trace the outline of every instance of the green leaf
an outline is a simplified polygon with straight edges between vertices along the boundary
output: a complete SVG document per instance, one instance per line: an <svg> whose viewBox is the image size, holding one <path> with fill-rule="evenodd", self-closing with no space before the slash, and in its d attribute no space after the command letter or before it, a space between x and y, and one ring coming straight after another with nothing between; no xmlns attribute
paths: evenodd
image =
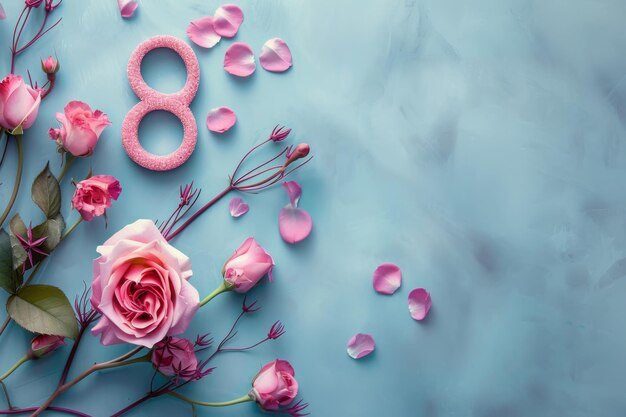
<svg viewBox="0 0 626 417"><path fill-rule="evenodd" d="M53 218L47 219L45 222L33 228L33 239L38 239L47 235L47 238L42 245L41 249L49 254L53 251L60 242L65 226L64 220L61 214L59 213Z"/></svg>
<svg viewBox="0 0 626 417"><path fill-rule="evenodd" d="M7 301L7 311L12 319L21 326L29 331L44 334L63 336L75 339L78 332L76 318L72 307L64 293L58 288L47 285L30 285L22 288Z"/></svg>
<svg viewBox="0 0 626 417"><path fill-rule="evenodd" d="M0 287L10 293L14 293L20 283L16 273L15 272L13 266L13 256L10 236L4 229L0 229Z"/></svg>
<svg viewBox="0 0 626 417"><path fill-rule="evenodd" d="M35 202L48 218L53 218L59 213L61 204L61 192L58 180L52 173L49 168L49 163L47 163L45 167L33 182L32 189L32 199Z"/></svg>
<svg viewBox="0 0 626 417"><path fill-rule="evenodd" d="M27 259L27 254L22 245L14 235L10 235L10 240L12 249L13 259L13 270L21 270L24 263Z"/></svg>

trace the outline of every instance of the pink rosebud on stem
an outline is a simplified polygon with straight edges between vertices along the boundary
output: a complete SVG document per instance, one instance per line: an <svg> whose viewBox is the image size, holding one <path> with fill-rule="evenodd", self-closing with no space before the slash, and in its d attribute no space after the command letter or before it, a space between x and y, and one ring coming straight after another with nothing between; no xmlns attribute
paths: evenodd
<svg viewBox="0 0 626 417"><path fill-rule="evenodd" d="M60 129L53 129L48 132L51 139L56 141L58 145L66 151L77 157L91 155L104 129L111 124L106 114L99 110L94 111L85 103L78 101L71 101L64 107L64 113L57 113L56 118L61 124Z"/></svg>
<svg viewBox="0 0 626 417"><path fill-rule="evenodd" d="M295 371L288 361L279 359L264 365L252 381L252 389L249 394L264 410L277 410L281 407L289 405L296 397L298 393L298 383L295 378Z"/></svg>
<svg viewBox="0 0 626 417"><path fill-rule="evenodd" d="M30 357L33 359L38 359L42 357L51 353L61 347L65 345L65 341L64 337L60 336L44 335L39 335L32 339L30 349L28 355Z"/></svg>
<svg viewBox="0 0 626 417"><path fill-rule="evenodd" d="M236 292L245 293L255 286L266 274L271 280L274 263L270 254L258 244L254 238L249 237L241 246L226 262L223 269L223 274L226 285Z"/></svg>
<svg viewBox="0 0 626 417"><path fill-rule="evenodd" d="M49 74L56 74L60 69L60 65L57 59L56 59L51 56L50 56L44 60L41 60L41 66L44 73Z"/></svg>
<svg viewBox="0 0 626 417"><path fill-rule="evenodd" d="M10 74L0 82L0 126L15 134L21 134L23 130L30 128L37 117L39 106L41 102L41 92L33 88L25 83L21 76Z"/></svg>
<svg viewBox="0 0 626 417"><path fill-rule="evenodd" d="M284 163L284 167L286 167L297 160L305 157L310 153L310 148L308 144L304 143L305 144L300 144L292 151L288 151L286 156L287 158L286 162Z"/></svg>

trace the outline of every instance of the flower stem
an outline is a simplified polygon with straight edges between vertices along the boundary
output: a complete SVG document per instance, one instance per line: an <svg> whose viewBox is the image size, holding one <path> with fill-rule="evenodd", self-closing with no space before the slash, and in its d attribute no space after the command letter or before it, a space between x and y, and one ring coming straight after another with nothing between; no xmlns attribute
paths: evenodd
<svg viewBox="0 0 626 417"><path fill-rule="evenodd" d="M253 401L254 399L248 394L233 400L222 402L205 402L192 399L174 391L167 394L191 404L209 407L224 407L238 404Z"/></svg>
<svg viewBox="0 0 626 417"><path fill-rule="evenodd" d="M8 325L11 321L10 315L9 317L8 315L0 327L0 335L2 335L4 331L5 331L8 326Z"/></svg>
<svg viewBox="0 0 626 417"><path fill-rule="evenodd" d="M200 306L204 306L206 304L218 295L224 292L229 291L231 290L232 286L228 285L224 280L217 288L200 302Z"/></svg>
<svg viewBox="0 0 626 417"><path fill-rule="evenodd" d="M61 182L77 158L71 154L70 153L66 153L65 158L65 162L59 175L57 178L58 182Z"/></svg>
<svg viewBox="0 0 626 417"><path fill-rule="evenodd" d="M11 415L24 414L32 412L37 410L37 407L31 407L27 408L14 408L6 410L0 410L0 415ZM48 410L67 414L82 417L91 417L90 415L74 410L62 407L56 407L50 406L52 407L48 407Z"/></svg>
<svg viewBox="0 0 626 417"><path fill-rule="evenodd" d="M66 229L62 235L61 240L61 241L67 237L83 220L82 216L81 218L80 216L70 227Z"/></svg>
<svg viewBox="0 0 626 417"><path fill-rule="evenodd" d="M0 218L0 226L4 223L10 212L16 200L20 185L22 176L23 164L23 147L21 139L21 135L16 135L15 138L17 146L18 152L18 159L17 172L13 190L12 194L8 203L3 213Z"/></svg>
<svg viewBox="0 0 626 417"><path fill-rule="evenodd" d="M191 216L191 217L175 230L167 235L166 238L169 241L180 233L194 221L198 217L205 211L220 200L223 197L233 190L231 183L225 189L208 202Z"/></svg>
<svg viewBox="0 0 626 417"><path fill-rule="evenodd" d="M12 367L7 370L4 374L0 375L0 381L2 381L8 377L10 375L23 364L31 359L28 355L25 355L17 361Z"/></svg>
<svg viewBox="0 0 626 417"><path fill-rule="evenodd" d="M126 413L132 409L145 402L157 396L155 393L151 392L148 393L136 401L127 406L115 413L110 416L112 417L118 417Z"/></svg>

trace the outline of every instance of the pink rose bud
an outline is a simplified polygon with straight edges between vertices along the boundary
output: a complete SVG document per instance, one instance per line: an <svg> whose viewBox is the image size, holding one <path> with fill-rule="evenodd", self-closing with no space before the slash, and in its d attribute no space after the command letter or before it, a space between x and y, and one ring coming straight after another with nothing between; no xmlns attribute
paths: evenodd
<svg viewBox="0 0 626 417"><path fill-rule="evenodd" d="M31 344L30 350L28 356L34 359L37 359L51 353L60 347L65 345L64 337L60 336L44 335L38 335L32 339Z"/></svg>
<svg viewBox="0 0 626 417"><path fill-rule="evenodd" d="M56 118L61 123L61 127L55 135L50 135L51 139L56 140L59 145L65 150L75 156L88 156L92 154L101 134L105 127L111 124L106 114L99 110L92 111L88 104L78 101L71 101L64 107L64 113L57 113Z"/></svg>
<svg viewBox="0 0 626 417"><path fill-rule="evenodd" d="M152 363L160 372L168 376L172 376L176 375L186 380L189 379L196 374L198 363L193 343L187 339L172 337L167 337L155 345L152 354Z"/></svg>
<svg viewBox="0 0 626 417"><path fill-rule="evenodd" d="M41 64L43 72L47 74L55 74L59 71L60 67L60 64L59 64L57 59L56 59L51 56L50 56L44 60L41 60Z"/></svg>
<svg viewBox="0 0 626 417"><path fill-rule="evenodd" d="M285 129L285 127L280 127L280 129L277 125L273 130L270 136L270 139L274 142L278 142L282 141L287 138L291 131L291 129Z"/></svg>
<svg viewBox="0 0 626 417"><path fill-rule="evenodd" d="M10 131L30 128L37 116L39 107L41 100L41 93L37 90L25 84L21 76L10 74L0 82L0 126Z"/></svg>
<svg viewBox="0 0 626 417"><path fill-rule="evenodd" d="M300 144L292 151L287 153L286 158L287 156L287 160L283 166L285 167L297 160L305 157L309 154L310 148L308 144Z"/></svg>
<svg viewBox="0 0 626 417"><path fill-rule="evenodd" d="M25 5L30 8L38 8L43 2L43 0L25 0Z"/></svg>
<svg viewBox="0 0 626 417"><path fill-rule="evenodd" d="M275 410L282 406L290 404L296 397L298 393L298 383L294 377L295 373L293 368L288 361L278 359L263 366L252 382L253 387L250 394L261 407L266 410Z"/></svg>
<svg viewBox="0 0 626 417"><path fill-rule="evenodd" d="M106 209L111 207L113 200L117 200L122 190L118 180L115 177L106 175L95 175L76 184L76 189L72 198L72 207L76 209L84 220L91 221L94 217L101 216L106 214Z"/></svg>
<svg viewBox="0 0 626 417"><path fill-rule="evenodd" d="M226 262L223 269L224 281L231 286L234 291L241 293L245 293L255 286L265 275L268 275L270 280L274 263L272 257L256 242L254 238L249 237L241 246Z"/></svg>

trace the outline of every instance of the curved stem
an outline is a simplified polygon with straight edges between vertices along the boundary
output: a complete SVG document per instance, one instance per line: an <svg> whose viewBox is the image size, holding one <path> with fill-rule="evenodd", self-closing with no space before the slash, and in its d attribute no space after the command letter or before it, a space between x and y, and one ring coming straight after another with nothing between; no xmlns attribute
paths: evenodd
<svg viewBox="0 0 626 417"><path fill-rule="evenodd" d="M23 164L23 147L21 139L21 135L15 136L18 152L18 159L17 172L13 190L12 194L8 203L3 213L0 218L0 226L4 223L10 212L16 200L20 185L22 176Z"/></svg>
<svg viewBox="0 0 626 417"><path fill-rule="evenodd" d="M202 207L197 211L186 221L174 231L166 236L166 239L169 241L180 233L194 221L198 217L205 211L213 205L228 193L233 190L233 187L230 183L225 189L208 202Z"/></svg>
<svg viewBox="0 0 626 417"><path fill-rule="evenodd" d="M200 302L200 306L204 306L206 304L218 295L224 292L229 291L233 287L229 285L227 285L225 281L223 281L220 286L219 286L211 293Z"/></svg>
<svg viewBox="0 0 626 417"><path fill-rule="evenodd" d="M77 158L71 154L70 153L66 153L65 158L65 162L59 175L57 178L58 182L61 182Z"/></svg>
<svg viewBox="0 0 626 417"><path fill-rule="evenodd" d="M7 370L4 374L0 375L0 381L2 381L8 377L10 375L23 364L31 359L28 355L25 355L17 361L12 367Z"/></svg>
<svg viewBox="0 0 626 417"><path fill-rule="evenodd" d="M253 401L255 400L248 394L233 400L222 402L207 402L195 400L185 396L177 392L173 391L167 394L191 404L209 407L224 407L238 404Z"/></svg>
<svg viewBox="0 0 626 417"><path fill-rule="evenodd" d="M11 320L10 316L7 316L6 318L0 327L0 334L1 336L6 329Z"/></svg>
<svg viewBox="0 0 626 417"><path fill-rule="evenodd" d="M110 416L113 417L118 417L126 413L132 409L145 402L157 396L155 393L150 392L144 396L127 406L115 413Z"/></svg>
<svg viewBox="0 0 626 417"><path fill-rule="evenodd" d="M47 408L49 409L47 410L59 412L71 415L82 417L91 417L90 415L74 410L62 407L54 407L52 406ZM18 408L6 410L0 410L0 415L12 415L29 413L37 410L37 407L30 407L28 408Z"/></svg>

